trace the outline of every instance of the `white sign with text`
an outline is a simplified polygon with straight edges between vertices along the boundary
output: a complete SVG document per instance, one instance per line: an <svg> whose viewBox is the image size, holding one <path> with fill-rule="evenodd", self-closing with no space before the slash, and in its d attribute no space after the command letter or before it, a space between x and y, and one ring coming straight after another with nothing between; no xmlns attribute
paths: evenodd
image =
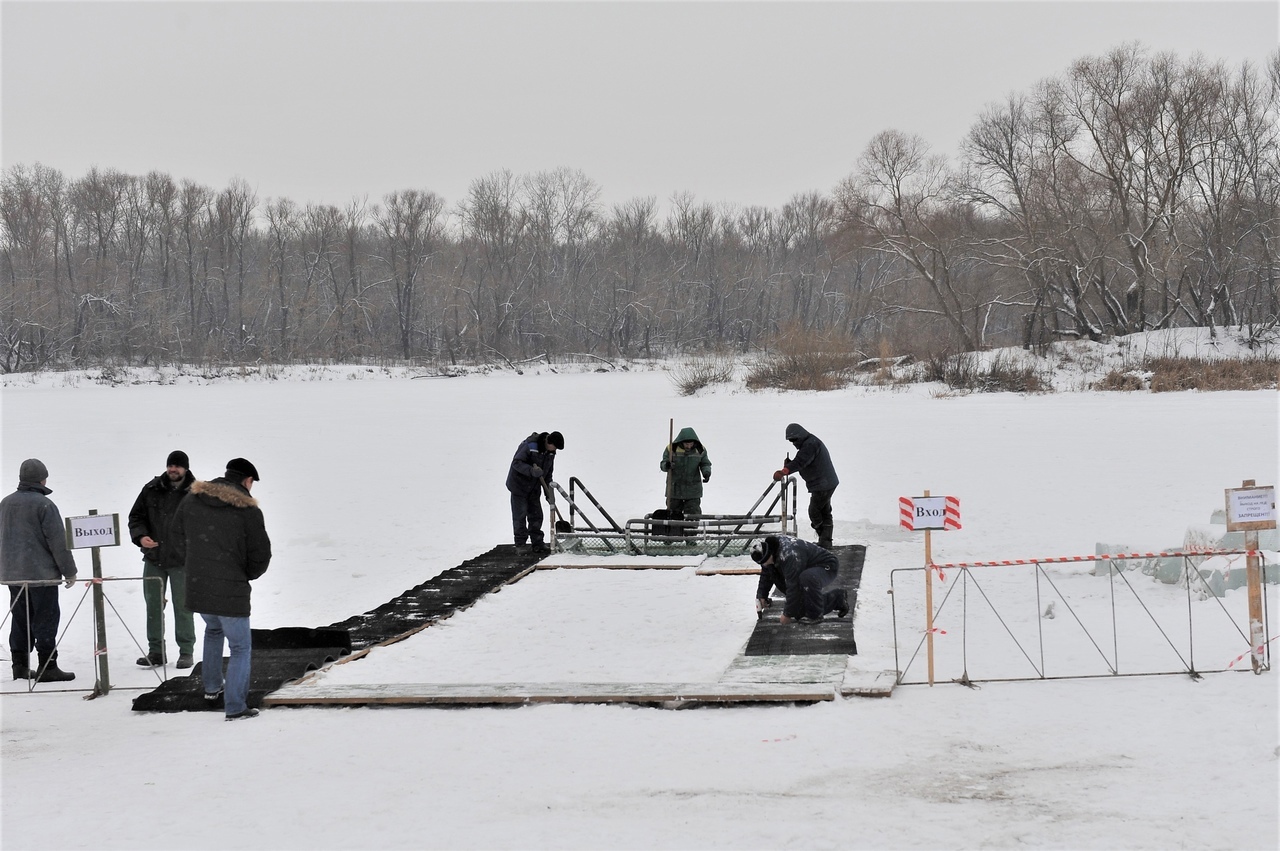
<svg viewBox="0 0 1280 851"><path fill-rule="evenodd" d="M120 545L119 514L102 514L66 518L67 545L69 549L114 546Z"/></svg>

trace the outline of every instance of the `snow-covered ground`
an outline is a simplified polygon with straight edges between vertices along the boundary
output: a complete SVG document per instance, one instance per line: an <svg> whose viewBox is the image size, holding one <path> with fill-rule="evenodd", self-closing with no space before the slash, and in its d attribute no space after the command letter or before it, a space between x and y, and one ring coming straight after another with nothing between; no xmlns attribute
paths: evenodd
<svg viewBox="0 0 1280 851"><path fill-rule="evenodd" d="M969 587L967 629L961 628L958 586L939 619L937 686L900 686L889 699L846 699L807 707L767 706L672 711L626 706L535 706L513 709L269 709L253 722L223 723L219 714L135 714L129 700L156 678L132 664L145 619L136 582L108 586L118 617L108 616L113 693L89 702L78 692L23 692L7 679L1 700L0 842L5 848L848 847L1275 848L1280 841L1277 673L1081 679L955 686L956 676L1027 676L1027 661ZM556 372L546 367L412 381L409 371L352 368L274 370L251 381L170 376L162 383L103 386L90 375L7 376L0 397L0 471L8 491L22 458L41 457L63 514L127 512L139 489L176 447L189 452L196 475L209 479L234 455L253 460L276 559L254 590L254 627L322 626L366 610L510 537L505 470L518 441L533 429L564 432L556 477L578 476L618 519L660 508L664 481L658 465L670 420L697 428L714 463L704 511L746 512L789 450L782 430L796 421L827 441L843 481L834 498L837 542L869 547L857 617L858 665L870 671L895 667L889 571L923 563L922 537L897 527L897 498L930 492L961 498L963 529L932 536L936 562L1092 554L1098 541L1144 550L1178 547L1244 479L1277 483L1277 392L942 396L934 386L812 394L748 393L732 384L682 398L662 370ZM678 571L541 570L406 642L378 650L327 675L347 682L692 681L711 679L739 652L754 626L753 578ZM1048 674L1106 672L1061 599L1049 620L1030 571L973 573L1027 647L1043 634ZM1125 576L1155 616L1195 620L1197 669L1223 668L1245 649L1225 624L1241 619L1244 591L1206 600L1133 571ZM1177 670L1178 660L1121 584L1115 637L1122 670ZM1103 629L1102 656L1112 658L1111 580L1076 564L1044 569L1080 619ZM64 665L90 686L92 627L83 585L63 592ZM919 573L896 574L897 636L908 656L922 636ZM138 553L128 546L101 551L106 575L139 576ZM934 590L938 602L961 576L950 570Z"/></svg>

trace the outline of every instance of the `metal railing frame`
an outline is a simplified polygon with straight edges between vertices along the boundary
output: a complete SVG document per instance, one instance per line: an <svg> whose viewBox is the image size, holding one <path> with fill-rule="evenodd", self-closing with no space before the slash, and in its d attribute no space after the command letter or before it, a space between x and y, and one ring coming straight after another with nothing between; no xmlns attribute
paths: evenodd
<svg viewBox="0 0 1280 851"><path fill-rule="evenodd" d="M610 552L618 552L619 548L636 555L649 554L651 544L671 544L697 542L704 549L714 548L710 555L719 556L734 542L742 542L740 553L746 553L752 541L769 534L798 534L794 510L788 509L796 504L796 477L788 476L778 483L773 480L745 515L698 515L682 520L654 519L650 517L628 519L624 527L618 524L578 477L570 477L568 491L554 481L549 484L569 503L569 526L583 538L599 539ZM595 523L579 503L579 490L585 496L608 524L608 530ZM652 529L659 526L691 531L695 534L664 535L652 533ZM777 492L763 515L754 513L776 487ZM579 516L587 528L583 531L578 525ZM754 529L744 532L743 528L753 525ZM776 525L777 529L765 529L771 525ZM778 514L771 513L780 506Z"/></svg>
<svg viewBox="0 0 1280 851"><path fill-rule="evenodd" d="M1110 590L1112 659L1109 659L1052 578L1044 569L1044 565L1089 559L1035 559L1003 564L946 565L946 569L960 570L962 582L952 582L934 612L935 624L957 587L961 587L961 629L962 677L952 681L965 685L981 682L1005 682L1183 674L1199 679L1201 674L1224 672L1232 668L1197 669L1195 663L1195 638L1192 592L1193 585L1199 584L1240 635L1247 651L1252 650L1249 633L1234 620L1192 560L1218 556L1249 555L1249 550L1216 550L1208 551L1158 553L1162 557L1182 557L1187 603L1187 659L1179 650L1123 571L1113 566L1108 569ZM1036 675L1035 676L974 678L969 675L967 647L968 617L968 588L972 583ZM1042 616L1043 606L1041 579L1050 587L1106 663L1109 674L1075 674L1048 676L1045 658ZM1117 576L1129 590L1183 665L1180 670L1122 672L1120 668L1118 625L1115 603ZM994 603L973 574L974 569L1006 570L1033 567L1036 585L1035 598L1039 665L1008 626ZM927 569L941 569L937 564L926 567L897 568L890 571L890 587L896 680L899 685L927 685L927 680L906 680L908 672L919 656L928 636L921 635L904 667L901 660L895 582L897 573L918 574ZM1094 561L1111 562L1151 558L1152 554L1101 555ZM1263 648L1263 670L1271 670L1270 646L1268 642ZM1265 592L1263 598L1264 628L1269 636L1269 607ZM1266 576L1266 561L1264 556L1259 563L1262 576Z"/></svg>
<svg viewBox="0 0 1280 851"><path fill-rule="evenodd" d="M126 620L111 600L106 591L106 583L115 582L151 581L164 583L160 577L139 577L103 577L76 581L84 586L84 590L69 616L62 618L61 628L55 643L55 650L60 649L67 632L95 586L101 590L103 601L117 617L137 650L145 656L148 652L141 644ZM41 693L66 692L91 692L86 699L90 699L121 687L111 686L103 690L97 674L97 657L106 652L106 648L97 648L97 635L105 635L106 623L97 623L97 612L90 608L94 613L94 645L92 654L95 661L95 678L92 686L78 687L40 688ZM63 580L0 581L0 585L27 587L63 585ZM26 679L26 688L19 690L0 690L0 694L8 695L33 693L38 685L49 686L34 679ZM7 643L9 621L12 616L15 602L11 600L3 617L0 617L0 634L4 635ZM168 661L152 669L161 684L168 679ZM31 646L29 595L23 592L19 599L25 602L28 607L27 629L27 646ZM128 687L124 690L148 690L152 687ZM161 628L167 631L167 618ZM167 597L162 603L167 610Z"/></svg>

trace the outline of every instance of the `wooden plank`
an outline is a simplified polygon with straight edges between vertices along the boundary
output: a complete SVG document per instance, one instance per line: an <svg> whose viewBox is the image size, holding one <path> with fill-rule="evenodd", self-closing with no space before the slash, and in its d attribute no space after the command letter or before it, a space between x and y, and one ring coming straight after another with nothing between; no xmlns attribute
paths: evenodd
<svg viewBox="0 0 1280 851"><path fill-rule="evenodd" d="M839 684L845 676L847 668L846 657L838 655L794 655L790 656L738 656L720 678L721 683L825 683L833 686Z"/></svg>
<svg viewBox="0 0 1280 851"><path fill-rule="evenodd" d="M888 670L882 671L861 671L850 668L845 674L840 687L841 696L855 696L886 697L890 696L896 684L897 679L895 671Z"/></svg>
<svg viewBox="0 0 1280 851"><path fill-rule="evenodd" d="M496 684L355 684L340 686L313 682L305 685L287 685L266 696L262 704L269 706L297 705L446 704L461 705L551 703L793 702L825 701L834 699L835 689L831 683L518 683Z"/></svg>
<svg viewBox="0 0 1280 851"><path fill-rule="evenodd" d="M696 574L700 576L719 575L759 575L761 571L759 567L708 567L705 563L697 569Z"/></svg>

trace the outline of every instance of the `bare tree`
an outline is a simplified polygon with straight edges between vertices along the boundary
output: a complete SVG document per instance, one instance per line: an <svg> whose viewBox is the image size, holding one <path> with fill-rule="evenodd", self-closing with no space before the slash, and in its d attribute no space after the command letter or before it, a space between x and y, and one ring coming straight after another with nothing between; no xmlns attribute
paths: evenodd
<svg viewBox="0 0 1280 851"><path fill-rule="evenodd" d="M384 237L385 261L393 287L401 353L406 358L414 356L418 317L418 287L425 266L443 227L444 201L430 191L407 190L391 193L384 198L383 205L375 209L373 216Z"/></svg>

